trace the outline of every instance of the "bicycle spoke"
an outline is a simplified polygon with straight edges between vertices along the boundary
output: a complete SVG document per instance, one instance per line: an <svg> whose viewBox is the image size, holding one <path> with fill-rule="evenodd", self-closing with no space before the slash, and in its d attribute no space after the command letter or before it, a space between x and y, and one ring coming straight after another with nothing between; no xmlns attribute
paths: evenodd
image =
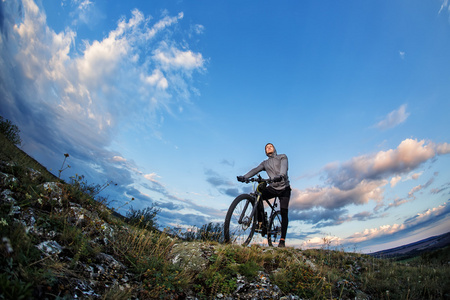
<svg viewBox="0 0 450 300"><path fill-rule="evenodd" d="M269 228L268 238L268 242L269 246L274 246L274 247L278 246L279 240L281 236L281 215L279 211L276 211L271 217Z"/></svg>
<svg viewBox="0 0 450 300"><path fill-rule="evenodd" d="M245 202L241 201L235 209L231 219L230 226L230 233L233 237L233 242L241 244L245 242L249 235L248 231L252 224L252 220L246 215L246 211L244 210ZM240 224L239 219L243 218ZM250 206L250 210L254 206Z"/></svg>

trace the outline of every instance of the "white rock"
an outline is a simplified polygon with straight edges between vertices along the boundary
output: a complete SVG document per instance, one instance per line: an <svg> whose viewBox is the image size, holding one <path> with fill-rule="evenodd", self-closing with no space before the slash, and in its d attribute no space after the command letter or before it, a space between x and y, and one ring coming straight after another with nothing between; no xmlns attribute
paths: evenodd
<svg viewBox="0 0 450 300"><path fill-rule="evenodd" d="M36 246L38 247L37 248L47 255L52 255L61 253L63 249L64 248L55 241L45 241Z"/></svg>

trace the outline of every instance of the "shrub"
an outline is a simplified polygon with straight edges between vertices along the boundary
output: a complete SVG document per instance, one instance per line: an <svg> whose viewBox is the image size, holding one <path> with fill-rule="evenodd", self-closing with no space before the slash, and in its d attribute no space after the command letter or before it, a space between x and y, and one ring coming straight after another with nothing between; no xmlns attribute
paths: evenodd
<svg viewBox="0 0 450 300"><path fill-rule="evenodd" d="M129 212L126 215L128 223L139 228L150 230L157 230L157 214L161 211L156 205L158 204L152 204L152 206L145 208L141 210L135 210L131 207Z"/></svg>
<svg viewBox="0 0 450 300"><path fill-rule="evenodd" d="M181 233L180 236L183 240L188 241L206 241L222 243L224 242L224 234L223 223L215 223L211 222L201 226L200 228L194 226L185 232ZM177 234L173 234L178 236L179 231Z"/></svg>
<svg viewBox="0 0 450 300"><path fill-rule="evenodd" d="M19 128L15 125L9 120L5 119L1 116L0 117L0 132L10 141L14 144L17 145L21 145L21 139L19 134L20 132Z"/></svg>
<svg viewBox="0 0 450 300"><path fill-rule="evenodd" d="M224 243L223 224L219 223L215 223L209 222L211 223L205 224L201 227L197 233L197 238L198 240L207 241L213 241L221 243Z"/></svg>
<svg viewBox="0 0 450 300"><path fill-rule="evenodd" d="M114 183L112 181L108 181L102 185L98 184L91 184L87 182L87 180L84 175L80 175L76 174L75 176L70 177L70 183L74 189L78 190L80 194L81 193L87 195L94 199L105 189L110 185ZM65 157L68 157L68 154L65 154ZM64 167L64 162L63 165ZM62 171L64 170L59 170Z"/></svg>

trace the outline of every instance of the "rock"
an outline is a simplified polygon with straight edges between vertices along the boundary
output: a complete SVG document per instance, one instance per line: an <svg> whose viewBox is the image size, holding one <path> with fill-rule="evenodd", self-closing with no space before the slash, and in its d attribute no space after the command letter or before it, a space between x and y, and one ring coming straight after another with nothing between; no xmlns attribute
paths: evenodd
<svg viewBox="0 0 450 300"><path fill-rule="evenodd" d="M6 253L9 254L13 253L14 251L13 247L12 247L10 239L6 237L3 237L2 240Z"/></svg>
<svg viewBox="0 0 450 300"><path fill-rule="evenodd" d="M29 208L24 210L22 215L22 219L24 222L26 226L34 226L36 222L35 213L35 211L31 208Z"/></svg>
<svg viewBox="0 0 450 300"><path fill-rule="evenodd" d="M105 223L105 222L100 225L100 229L102 233L104 246L105 245L107 245L110 243L107 241L115 239L114 238L114 234L115 232L112 226L111 226L107 223Z"/></svg>
<svg viewBox="0 0 450 300"><path fill-rule="evenodd" d="M49 198L54 201L57 201L60 206L62 206L62 196L63 192L62 187L64 186L60 183L56 182L47 182L37 186L43 188L48 194Z"/></svg>
<svg viewBox="0 0 450 300"><path fill-rule="evenodd" d="M90 212L83 208L74 206L72 206L71 205L68 219L69 223L75 226L83 227L89 225L92 221L92 216Z"/></svg>
<svg viewBox="0 0 450 300"><path fill-rule="evenodd" d="M46 255L49 256L61 253L63 249L64 248L55 241L44 241L37 245L36 247L40 250Z"/></svg>
<svg viewBox="0 0 450 300"><path fill-rule="evenodd" d="M256 277L252 281L248 281L244 276L238 275L237 282L238 286L236 290L233 294L233 297L241 299L277 299L280 297L281 291L276 285L271 284L268 274L264 272L260 271Z"/></svg>
<svg viewBox="0 0 450 300"><path fill-rule="evenodd" d="M0 184L4 186L8 186L19 182L19 180L17 178L10 174L7 174L0 172Z"/></svg>
<svg viewBox="0 0 450 300"><path fill-rule="evenodd" d="M19 215L21 211L21 207L16 205L15 205L11 206L11 208L9 214L10 216L14 216Z"/></svg>
<svg viewBox="0 0 450 300"><path fill-rule="evenodd" d="M103 253L99 253L96 257L96 259L104 263L105 264L107 264L108 268L116 270L122 271L126 269L126 266L124 265L120 262L115 259L114 258L113 256Z"/></svg>
<svg viewBox="0 0 450 300"><path fill-rule="evenodd" d="M28 175L32 181L36 181L37 179L41 178L42 175L41 172L38 171L31 168L28 168Z"/></svg>
<svg viewBox="0 0 450 300"><path fill-rule="evenodd" d="M195 242L185 242L183 243L175 244L172 249L171 253L171 257L172 263L192 272L197 273L206 268L209 262L208 258L211 254L207 254L212 251L210 247L205 247L205 243Z"/></svg>
<svg viewBox="0 0 450 300"><path fill-rule="evenodd" d="M40 185L46 190L50 192L57 193L57 194L61 194L62 192L62 184L55 182L47 182Z"/></svg>
<svg viewBox="0 0 450 300"><path fill-rule="evenodd" d="M1 198L4 202L14 204L16 203L16 201L12 196L13 194L11 190L7 189L6 189L2 191L0 195L0 200Z"/></svg>

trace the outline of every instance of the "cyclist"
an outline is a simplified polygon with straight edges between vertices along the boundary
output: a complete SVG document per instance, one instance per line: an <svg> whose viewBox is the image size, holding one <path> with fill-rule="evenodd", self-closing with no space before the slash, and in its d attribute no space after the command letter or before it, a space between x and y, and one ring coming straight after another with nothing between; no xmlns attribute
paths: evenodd
<svg viewBox="0 0 450 300"><path fill-rule="evenodd" d="M262 171L266 171L267 174L274 182L260 190L263 199L270 199L276 197L278 197L280 201L280 210L282 219L281 238L278 247L285 247L285 241L288 224L288 208L291 194L291 190L287 172L288 172L288 157L284 154L277 154L275 147L271 142L265 145L265 152L268 158L262 162L256 167L251 170L246 174L242 176L237 176L238 181L244 182L255 175ZM264 236L267 229L265 228L260 228ZM257 221L261 221L261 215ZM260 227L263 222L259 222Z"/></svg>

